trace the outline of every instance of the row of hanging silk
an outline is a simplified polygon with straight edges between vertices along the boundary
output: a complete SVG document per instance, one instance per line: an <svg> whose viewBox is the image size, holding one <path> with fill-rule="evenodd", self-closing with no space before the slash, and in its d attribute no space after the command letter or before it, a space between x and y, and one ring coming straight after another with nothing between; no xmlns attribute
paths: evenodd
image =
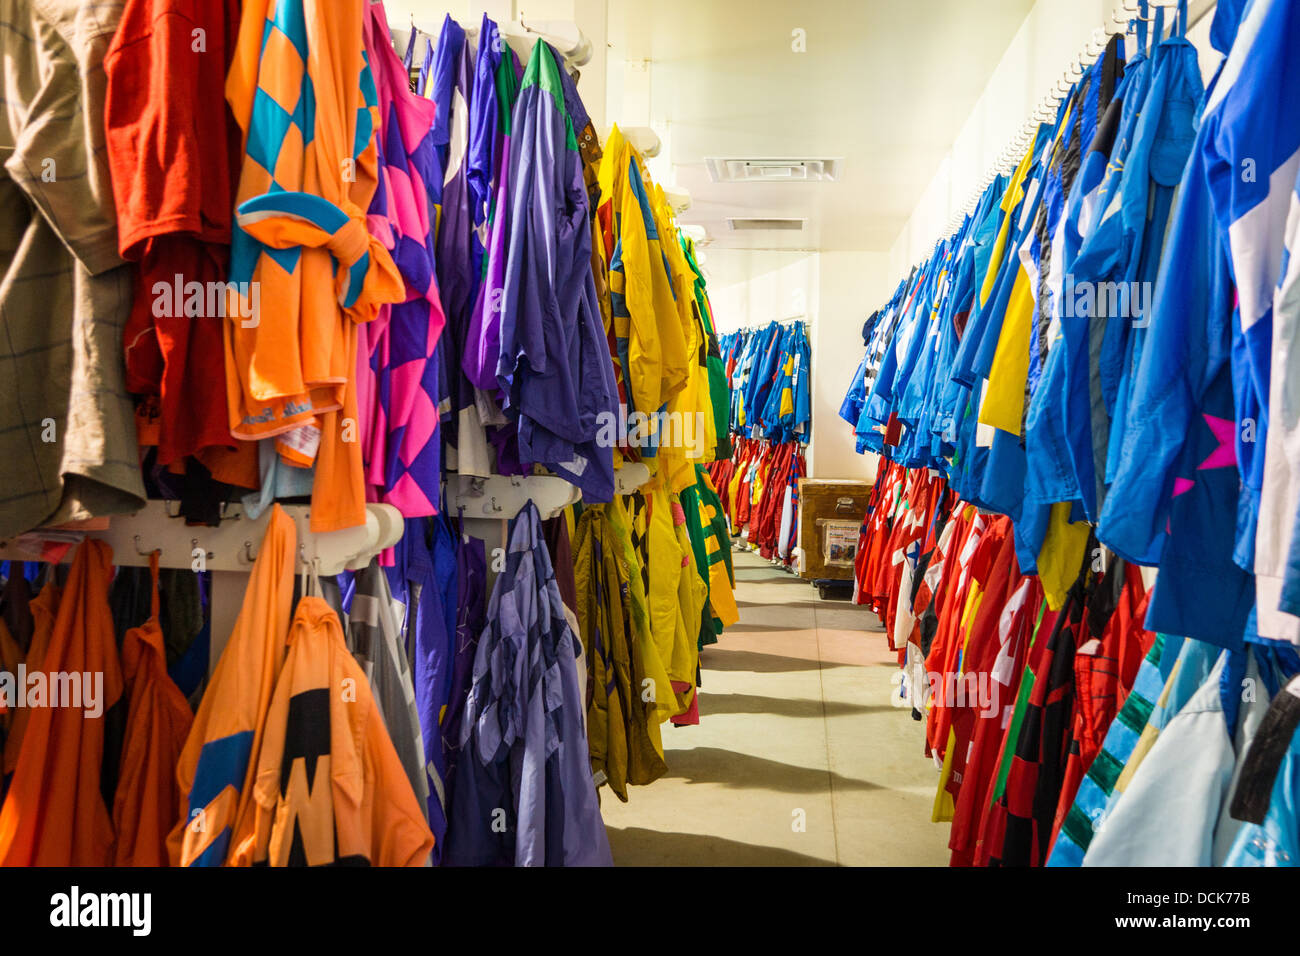
<svg viewBox="0 0 1300 956"><path fill-rule="evenodd" d="M226 329L229 397L247 403L286 383L296 388L239 421L256 432L229 457L202 455L210 479L255 490L243 503L256 516L279 498L313 496L312 528L345 527L359 501L383 499L407 515L404 537L380 565L327 582L295 610L286 520L276 508L237 626L219 661L179 758L151 757L148 765L181 786L152 812L151 856L186 865L328 862L555 864L609 862L593 794L605 782L624 800L627 784L653 781L655 760L628 762L639 732L662 767L661 721L698 722L699 649L737 619L724 516L704 465L730 454L730 398L703 273L636 150L614 130L603 152L560 57L543 42L534 46L526 71L486 17L476 50L449 18L412 91L379 4L343 4L309 33L303 8L289 2L269 22L247 5L220 36L234 62L231 89L264 108L235 114L247 131L232 269L251 282L231 292L301 293L299 331L254 323ZM516 520L491 596L483 541L464 537L439 510L444 472L530 474L539 464L582 487L585 511L545 523L549 581L530 508ZM311 761L295 702L349 671L316 672L312 661L339 660L339 638L370 681L356 708L314 715L321 725L355 729L354 745L330 754L343 769L359 760L378 773L335 797L363 801L363 819L323 799L309 819L265 818L265 808L300 800L295 760ZM351 124L356 132L350 147L316 136L312 150L341 148L358 170L328 204L294 173L307 125L337 105ZM102 817L90 786L41 817L7 804L16 860L34 847L17 835ZM329 34L356 63L360 89L353 99L312 75L301 54L311 38ZM516 651L545 664L542 699L532 678L514 689L478 680ZM563 611L506 633L487 605L549 603L558 584ZM568 802L520 791L517 759L558 767ZM613 468L628 458L646 462L652 479L628 500L613 496ZM12 783L29 807L52 767L35 763ZM616 574L593 591L574 585L575 562ZM148 404L161 450L174 392ZM188 366L168 343L164 383ZM303 192L264 195L268 173ZM84 627L72 642L88 654L103 644ZM652 681L620 686L621 660ZM174 328L135 328L137 345ZM493 813L500 807L512 817L504 838ZM618 548L592 549L596 527ZM375 822L387 820L396 838L385 844ZM89 543L78 550L77 569L97 552ZM108 838L86 843L101 863ZM539 700L547 704L543 724L530 719ZM277 795L272 765L288 768ZM306 833L339 837L329 849ZM138 352L141 375L158 371ZM2 641L7 663L20 652ZM76 730L95 734L97 717Z"/></svg>
<svg viewBox="0 0 1300 956"><path fill-rule="evenodd" d="M807 473L803 452L811 431L811 403L809 377L810 348L804 323L772 323L762 328L725 334L720 341L732 394L730 427L733 434L734 450L730 460L716 462L710 469L714 484L719 490L732 534L741 537L765 558L790 566L796 545L799 479Z"/></svg>
<svg viewBox="0 0 1300 956"><path fill-rule="evenodd" d="M796 548L799 480L807 473L803 445L796 441L772 443L765 440L735 437L735 452L730 460L716 462L709 468L713 483L718 489L732 535L741 537L764 558L790 566Z"/></svg>
<svg viewBox="0 0 1300 956"><path fill-rule="evenodd" d="M805 323L772 323L766 327L729 333L721 337L720 344L732 393L731 430L734 434L781 443L793 441L807 443L811 428L811 403L809 377L810 349Z"/></svg>
<svg viewBox="0 0 1300 956"><path fill-rule="evenodd" d="M188 572L113 570L108 546L90 539L79 546L63 586L51 579L35 593L20 565L10 566L0 606L0 751L3 755L0 862L11 865L606 865L611 862L595 791L605 784L623 801L630 785L650 784L667 770L660 723L698 724L699 651L737 618L724 516L702 465L695 486L675 501L660 487L543 522L531 502L510 525L506 554L489 593L485 544L460 533L443 518L410 520L393 568L370 567L332 579L295 579L295 525L274 506L236 625L194 712L181 689L203 680L208 646L200 576ZM103 679L69 707L45 699L65 674Z"/></svg>
<svg viewBox="0 0 1300 956"><path fill-rule="evenodd" d="M478 476L549 471L577 484L591 502L611 500L616 468L628 457L664 470L675 493L695 484L691 466L729 454L727 383L702 272L661 188L647 176L641 156L614 128L603 148L561 56L539 39L523 64L486 15L473 38L450 17L419 52L414 31L403 63L394 50L382 3L347 0L320 14L305 4L214 4L202 14L210 60L228 65L227 81L201 87L144 83L147 75L187 75L192 66L142 0L130 0L104 64L110 83L105 115L123 256L139 261L134 307L123 339L127 385L137 398L149 493L180 498L187 517L214 524L232 496L256 516L276 500L311 497L314 532L363 524L366 501L388 501L410 518L436 514L446 471ZM194 177L161 176L157 143L179 128Z"/></svg>
<svg viewBox="0 0 1300 956"><path fill-rule="evenodd" d="M1283 687L1300 672L1300 659L1291 645L1258 645L1234 653L1201 641L1148 631L1143 624L1152 595L1137 568L1093 541L1064 595L1048 595L1040 577L1023 574L1017 563L1010 517L985 512L957 498L941 475L885 461L877 479L857 558L855 600L878 611L903 672L897 703L925 725L924 750L940 771L931 819L950 823L951 865L1231 865L1289 865L1294 849L1288 830L1297 812L1291 797L1290 734L1259 736L1258 730L1294 709Z"/></svg>
<svg viewBox="0 0 1300 956"><path fill-rule="evenodd" d="M447 316L444 409L448 468L471 475L523 473L540 464L581 487L588 501L609 501L613 495L613 472L625 458L644 460L678 492L694 484L691 465L730 452L724 424L729 400L703 275L689 240L680 234L663 191L648 177L640 154L614 127L603 148L563 62L547 44L538 42L524 72L492 21L484 16L473 57L464 30L448 16L436 44L427 38L415 88L437 102L436 137L450 147L439 152L443 168L436 225L438 282ZM659 416L670 416L686 430L665 432ZM407 67L415 67L415 32L407 46ZM558 258L546 250L558 240Z"/></svg>
<svg viewBox="0 0 1300 956"><path fill-rule="evenodd" d="M1159 9L1153 45L1140 25L1137 54L1125 62L1121 37L1088 69L1012 174L994 181L966 221L866 324L867 353L841 408L861 448L884 456L856 559L857 600L878 610L903 669L903 697L926 726L926 747L942 768L933 817L951 821L954 864L1293 865L1298 856L1294 720L1279 734L1256 732L1294 709L1281 688L1299 672L1288 560L1300 467L1284 454L1289 343L1298 316L1292 278L1297 219L1269 213L1296 202L1300 119L1277 131L1261 117L1300 105L1300 87L1281 65L1300 34L1300 3L1272 1L1218 5L1211 36L1226 62L1204 91L1194 48L1184 41L1185 3L1167 39ZM1248 182L1212 171L1239 168L1246 157L1266 168ZM1150 591L1138 568L1158 568Z"/></svg>
<svg viewBox="0 0 1300 956"><path fill-rule="evenodd" d="M94 539L79 545L65 580L48 565L34 576L11 563L0 602L0 742L4 755L0 839L0 863L7 865L425 865L441 858L459 738L456 732L474 662L474 638L484 623L486 570L482 542L443 534L428 543L409 535L401 544L406 567L424 571L410 582L399 572L393 589L376 561L362 571L299 586L295 524L276 506L258 550L240 616L209 679L209 619L207 574L153 567L112 569L112 550ZM52 699L59 686L74 688L79 700ZM428 700L422 689L444 685L445 700ZM411 660L403 639L408 622L414 633Z"/></svg>
<svg viewBox="0 0 1300 956"><path fill-rule="evenodd" d="M434 137L439 168L434 224L438 289L446 312L440 400L445 469L476 476L529 473L539 464L582 488L583 503L548 525L549 560L571 634L555 619L507 635L490 623L477 633L495 649L473 672L535 640L547 660L577 653L586 693L582 709L566 705L545 719L559 730L566 808L551 800L543 817L517 821L530 833L545 833L544 845L518 845L485 829L500 806L523 815L539 795L520 792L518 759L528 760L536 726L489 727L525 705L526 687L447 685L440 671L468 672L465 641L457 637L453 656L441 642L429 678L415 680L422 728L438 727L443 706L460 722L441 720L441 737L461 735L454 764L430 766L430 821L438 838L438 810L447 834L444 863L608 862L599 821L583 793L606 784L625 801L629 784L649 784L665 771L660 723L698 723L699 649L737 619L724 518L704 466L730 454L729 391L704 278L691 243L678 229L663 190L650 179L640 155L615 126L603 147L559 56L545 43L537 43L524 70L490 18L482 19L475 53L464 29L448 16L436 41L411 33L404 63L417 93L436 102ZM553 604L536 539L534 510L524 509L509 532L508 569L494 584L492 607L538 589L542 606ZM626 500L614 494L614 470L630 459L645 463L652 479ZM425 566L398 549L397 567L405 567L412 594ZM587 785L574 776L571 748L581 746L589 769ZM419 523L408 522L408 536L421 541ZM586 729L556 724L577 718Z"/></svg>

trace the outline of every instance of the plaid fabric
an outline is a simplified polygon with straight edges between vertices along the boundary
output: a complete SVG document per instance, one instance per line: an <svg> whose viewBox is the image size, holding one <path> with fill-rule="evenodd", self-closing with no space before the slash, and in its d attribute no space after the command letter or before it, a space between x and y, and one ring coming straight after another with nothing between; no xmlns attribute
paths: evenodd
<svg viewBox="0 0 1300 956"><path fill-rule="evenodd" d="M106 82L102 61L121 16L121 2L0 0L0 49L5 59L4 110L0 112L0 345L0 538L19 533L41 523L132 512L142 507L145 494L136 453L134 410L125 388L121 338L131 305L131 276L119 257L115 214L105 155L104 107Z"/></svg>

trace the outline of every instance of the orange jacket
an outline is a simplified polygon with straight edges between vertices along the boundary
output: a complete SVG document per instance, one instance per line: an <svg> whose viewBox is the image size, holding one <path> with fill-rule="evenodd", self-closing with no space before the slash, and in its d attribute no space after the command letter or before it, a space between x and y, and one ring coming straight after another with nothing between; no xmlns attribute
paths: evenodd
<svg viewBox="0 0 1300 956"><path fill-rule="evenodd" d="M419 866L427 863L434 839L369 688L367 677L346 647L338 617L323 599L311 596L301 598L291 626L288 654L270 706L254 789L255 807L236 834L231 863L276 866L342 864L346 865Z"/></svg>
<svg viewBox="0 0 1300 956"><path fill-rule="evenodd" d="M253 777L275 682L283 664L292 608L296 526L279 505L275 505L245 593L244 603L232 633L215 668L182 753L177 772L184 813L168 837L169 857L174 865L219 866L226 862L231 836L251 806Z"/></svg>
<svg viewBox="0 0 1300 956"><path fill-rule="evenodd" d="M27 745L21 748L5 803L0 810L0 866L106 866L112 861L113 825L99 787L104 747L104 716L122 695L123 685L108 594L112 571L112 550L103 542L89 538L79 545L39 670L48 674L76 675L81 684L81 700L46 700L59 705L28 708ZM90 716L85 684L84 675L102 675L98 716Z"/></svg>
<svg viewBox="0 0 1300 956"><path fill-rule="evenodd" d="M40 670L48 647L59 605L61 589L52 582L43 587L39 594L29 604L34 620L34 632L25 657L21 659L26 665L29 674ZM3 774L7 776L16 770L22 743L32 710L25 707L13 708L4 747ZM10 671L16 674L18 668L14 667Z"/></svg>
<svg viewBox="0 0 1300 956"><path fill-rule="evenodd" d="M113 806L113 822L116 838L114 861L117 866L167 866L166 838L175 821L181 818L180 797L175 771L194 717L185 697L167 673L165 645L159 622L158 561L156 552L150 559L153 582L150 618L141 626L127 631L121 650L129 704L119 779Z"/></svg>

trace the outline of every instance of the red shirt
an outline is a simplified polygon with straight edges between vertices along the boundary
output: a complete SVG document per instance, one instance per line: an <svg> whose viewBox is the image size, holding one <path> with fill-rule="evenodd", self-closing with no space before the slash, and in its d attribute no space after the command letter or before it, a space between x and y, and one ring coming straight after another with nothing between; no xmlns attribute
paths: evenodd
<svg viewBox="0 0 1300 956"><path fill-rule="evenodd" d="M225 80L240 17L238 0L126 0L117 33L104 58L107 86L105 117L109 165L117 212L120 252L125 259L138 261L135 303L123 338L129 391L159 397L159 464L168 465L209 446L233 447L225 405L223 316L187 314L174 293L177 284L226 282L234 202L233 182L240 146L238 129L225 103Z"/></svg>

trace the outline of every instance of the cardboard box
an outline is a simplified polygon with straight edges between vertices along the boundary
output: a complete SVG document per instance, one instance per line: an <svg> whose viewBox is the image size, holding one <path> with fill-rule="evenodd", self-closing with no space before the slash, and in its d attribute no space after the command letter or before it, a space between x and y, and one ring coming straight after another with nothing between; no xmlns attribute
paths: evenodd
<svg viewBox="0 0 1300 956"><path fill-rule="evenodd" d="M853 557L856 553L856 539L850 552L848 544L854 537L866 514L873 486L867 481L804 478L799 481L799 543L801 551L800 576L810 580L851 580L854 572Z"/></svg>

